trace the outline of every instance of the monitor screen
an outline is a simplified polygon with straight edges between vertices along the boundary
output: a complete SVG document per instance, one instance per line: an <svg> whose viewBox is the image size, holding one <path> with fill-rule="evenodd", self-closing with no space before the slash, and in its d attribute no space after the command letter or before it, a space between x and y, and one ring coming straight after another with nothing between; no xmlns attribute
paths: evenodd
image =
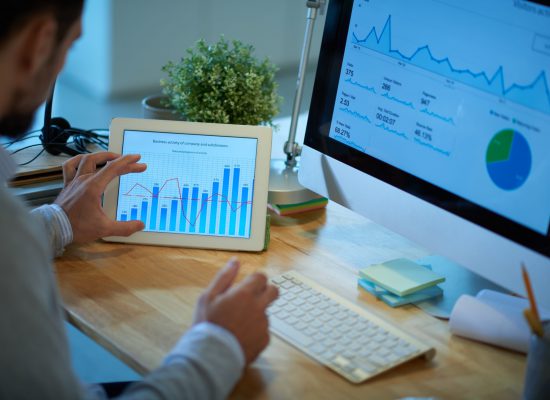
<svg viewBox="0 0 550 400"><path fill-rule="evenodd" d="M342 162L542 254L550 257L550 67L550 7L525 1L423 0L350 0L331 2L332 11L340 17L327 20L306 136L305 144Z"/></svg>
<svg viewBox="0 0 550 400"><path fill-rule="evenodd" d="M232 137L126 130L123 137L122 154L142 154L141 162L147 163L147 170L139 174L130 174L121 176L116 214L119 221L140 220L145 224L145 231L181 234L250 238L252 215L252 202L254 191L254 174L256 163L257 139L251 138Z"/></svg>

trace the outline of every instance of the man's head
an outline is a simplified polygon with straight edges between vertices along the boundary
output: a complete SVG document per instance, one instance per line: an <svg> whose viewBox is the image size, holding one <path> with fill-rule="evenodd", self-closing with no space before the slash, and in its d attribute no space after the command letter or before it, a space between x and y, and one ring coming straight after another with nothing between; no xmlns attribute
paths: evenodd
<svg viewBox="0 0 550 400"><path fill-rule="evenodd" d="M68 49L81 33L81 13L84 0L3 0L0 4L0 135L15 137L26 131L32 122L34 112L46 98L57 75L63 66Z"/></svg>

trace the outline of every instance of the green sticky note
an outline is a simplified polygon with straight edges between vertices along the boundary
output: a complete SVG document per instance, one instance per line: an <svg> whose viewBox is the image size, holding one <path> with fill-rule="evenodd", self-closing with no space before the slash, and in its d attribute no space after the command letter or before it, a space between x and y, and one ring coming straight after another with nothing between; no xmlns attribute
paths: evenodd
<svg viewBox="0 0 550 400"><path fill-rule="evenodd" d="M360 276L393 293L399 296L405 296L415 292L437 284L442 282L446 279L438 274L408 259L396 259L380 264L370 266L359 271Z"/></svg>

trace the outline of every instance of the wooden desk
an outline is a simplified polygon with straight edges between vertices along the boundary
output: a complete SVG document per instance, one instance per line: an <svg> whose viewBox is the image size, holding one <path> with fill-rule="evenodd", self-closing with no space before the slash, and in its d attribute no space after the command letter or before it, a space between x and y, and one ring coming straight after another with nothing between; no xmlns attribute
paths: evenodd
<svg viewBox="0 0 550 400"><path fill-rule="evenodd" d="M272 337L271 345L245 374L233 393L233 398L322 399L392 399L408 396L436 396L443 399L460 398L516 399L520 397L526 358L519 354L451 336L446 322L432 318L412 305L393 310L356 289L356 268L398 257L420 258L427 253L406 240L331 202L326 211L313 212L297 218L273 218L270 250L260 254L242 253L238 255L243 263L242 276L258 269L272 276L294 268L330 289L393 322L436 348L437 352L434 361L415 360L361 385L352 385L276 337ZM230 252L123 245L96 242L89 245L70 248L64 257L57 262L58 279L69 317L75 325L138 371L145 373L159 365L165 354L189 326L195 301L201 291L230 256Z"/></svg>

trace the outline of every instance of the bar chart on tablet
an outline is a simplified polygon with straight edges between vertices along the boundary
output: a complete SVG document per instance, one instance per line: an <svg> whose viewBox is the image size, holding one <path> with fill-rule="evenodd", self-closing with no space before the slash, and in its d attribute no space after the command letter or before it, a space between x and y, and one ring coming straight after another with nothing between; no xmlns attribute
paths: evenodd
<svg viewBox="0 0 550 400"><path fill-rule="evenodd" d="M137 153L142 155L141 161L148 165L146 172L139 174L131 174L121 177L119 189L119 201L117 209L117 219L121 221L140 220L145 224L145 231L237 237L250 237L256 149L256 139L195 135L165 134L137 132L126 132L123 149L124 154Z"/></svg>

